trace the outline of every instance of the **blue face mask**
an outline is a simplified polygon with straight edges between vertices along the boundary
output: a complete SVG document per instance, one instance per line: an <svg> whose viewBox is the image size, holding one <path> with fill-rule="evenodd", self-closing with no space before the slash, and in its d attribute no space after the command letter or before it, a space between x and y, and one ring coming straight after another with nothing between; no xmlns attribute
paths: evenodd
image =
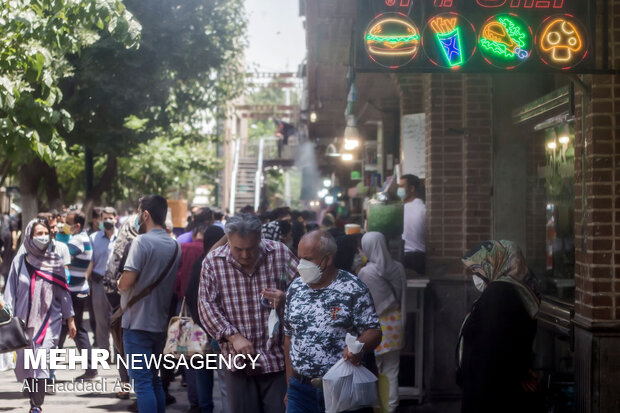
<svg viewBox="0 0 620 413"><path fill-rule="evenodd" d="M139 232L140 224L140 223L139 219L140 215L136 215L136 217L134 221L134 228L136 232Z"/></svg>
<svg viewBox="0 0 620 413"><path fill-rule="evenodd" d="M397 194L399 198L404 199L406 197L406 193L405 188L401 187L400 186L397 190Z"/></svg>

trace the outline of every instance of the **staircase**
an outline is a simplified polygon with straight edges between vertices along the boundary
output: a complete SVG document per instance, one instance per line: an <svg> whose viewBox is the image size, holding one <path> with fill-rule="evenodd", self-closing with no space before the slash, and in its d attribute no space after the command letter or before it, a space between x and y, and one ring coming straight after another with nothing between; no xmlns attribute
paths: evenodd
<svg viewBox="0 0 620 413"><path fill-rule="evenodd" d="M257 172L260 163L261 172L266 165L273 166L291 167L294 164L293 155L296 145L284 146L279 154L276 142L272 139L265 139L259 144L242 144L238 140L236 144L235 163L233 168L234 194L234 212L236 213L242 208L249 205L257 209L259 200L256 193L257 188L256 182L259 178Z"/></svg>
<svg viewBox="0 0 620 413"><path fill-rule="evenodd" d="M254 206L255 187L257 164L257 158L251 157L245 157L239 159L236 182L235 209L236 212L247 205Z"/></svg>

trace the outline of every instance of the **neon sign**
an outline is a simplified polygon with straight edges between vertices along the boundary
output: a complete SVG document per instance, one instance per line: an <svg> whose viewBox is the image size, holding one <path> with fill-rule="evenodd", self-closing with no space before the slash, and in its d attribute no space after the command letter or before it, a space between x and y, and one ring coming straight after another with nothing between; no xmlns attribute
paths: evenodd
<svg viewBox="0 0 620 413"><path fill-rule="evenodd" d="M543 9L547 8L562 8L565 0L510 0L510 8L539 8ZM491 8L506 6L507 0L476 0L477 4L482 7Z"/></svg>
<svg viewBox="0 0 620 413"><path fill-rule="evenodd" d="M569 15L561 15L547 18L540 26L536 39L537 46L540 56L544 63L551 66L562 69L566 69L572 67L581 62L587 53L584 34L584 30L579 22Z"/></svg>
<svg viewBox="0 0 620 413"><path fill-rule="evenodd" d="M473 25L465 18L455 13L445 13L433 17L429 21L423 33L422 42L426 53L430 61L435 65L454 69L458 69L464 65L475 52L475 31Z"/></svg>
<svg viewBox="0 0 620 413"><path fill-rule="evenodd" d="M400 0L400 7L409 7L411 2L411 0ZM386 6L391 7L395 6L397 2L397 0L385 0L385 2Z"/></svg>
<svg viewBox="0 0 620 413"><path fill-rule="evenodd" d="M370 24L365 32L364 38L366 50L371 59L380 65L392 68L396 68L408 63L416 56L419 49L420 39L419 30L411 20L401 13L385 13L376 17Z"/></svg>
<svg viewBox="0 0 620 413"><path fill-rule="evenodd" d="M599 2L584 0L357 0L356 14L355 69L362 72L396 71L414 73L436 73L456 71L472 73L498 72L515 69L520 72L536 72L569 71L573 73L594 73L596 69L596 49L593 44Z"/></svg>
<svg viewBox="0 0 620 413"><path fill-rule="evenodd" d="M531 56L532 41L531 30L525 22L515 15L511 13L494 16L487 20L481 30L479 42L481 52L488 63L503 68L511 69L527 60Z"/></svg>

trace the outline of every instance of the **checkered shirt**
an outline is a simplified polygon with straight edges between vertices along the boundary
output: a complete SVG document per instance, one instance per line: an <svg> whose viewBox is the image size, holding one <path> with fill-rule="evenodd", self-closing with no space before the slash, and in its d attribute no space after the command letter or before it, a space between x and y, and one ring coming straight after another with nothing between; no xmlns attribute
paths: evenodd
<svg viewBox="0 0 620 413"><path fill-rule="evenodd" d="M259 257L252 274L248 274L233 257L229 245L227 244L209 253L203 262L199 291L199 312L200 318L208 333L219 342L224 356L236 354L232 344L225 338L238 333L250 341L260 356L258 361L261 365L261 373L270 373L285 370L282 325L270 341L268 334L268 319L271 309L262 305L260 294L263 289L274 288L285 291L292 280L298 276L297 270L298 260L285 245L279 242L262 239L260 246ZM280 311L280 318L284 315Z"/></svg>

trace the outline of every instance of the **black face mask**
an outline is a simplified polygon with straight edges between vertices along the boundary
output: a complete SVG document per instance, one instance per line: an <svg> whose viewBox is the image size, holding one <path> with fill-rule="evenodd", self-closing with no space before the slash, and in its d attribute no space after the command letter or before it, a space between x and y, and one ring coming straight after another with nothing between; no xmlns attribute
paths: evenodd
<svg viewBox="0 0 620 413"><path fill-rule="evenodd" d="M113 229L114 227L114 223L111 221L104 221L103 223L104 229L108 231Z"/></svg>

